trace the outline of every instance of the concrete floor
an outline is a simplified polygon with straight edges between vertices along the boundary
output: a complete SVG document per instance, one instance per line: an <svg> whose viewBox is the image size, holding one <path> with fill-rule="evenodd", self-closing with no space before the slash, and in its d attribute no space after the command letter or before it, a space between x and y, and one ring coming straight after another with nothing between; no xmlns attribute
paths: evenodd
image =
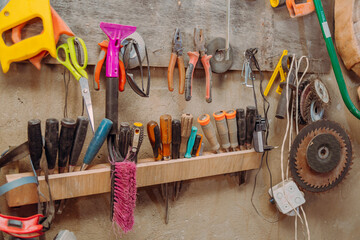
<svg viewBox="0 0 360 240"><path fill-rule="evenodd" d="M185 181L178 201L170 203L170 216L169 225L164 223L165 208L157 186L138 189L134 228L128 235L119 235L114 232L112 224L109 219L109 193L67 200L67 205L62 215L57 215L50 230L47 234L47 239L52 239L60 229L67 229L74 232L78 239L234 239L264 240L269 239L278 239L282 240L294 238L294 218L280 215L277 223L270 223L257 215L250 201L256 170L248 172L247 183L239 187L234 176L228 175ZM10 72L5 75L0 72L0 100L3 104L0 119L0 149L4 150L9 146L15 146L27 140L26 126L29 119L40 118L44 123L47 118L54 117L59 119L63 118L64 91L62 66L44 65L42 71L37 71L29 64L12 64ZM145 124L151 120L159 121L160 115L167 113L178 119L184 111L191 113L196 117L203 113L211 113L216 111L253 105L252 90L241 85L240 71L234 71L221 75L213 74L213 104L205 103L205 83L203 71L199 70L195 72L193 98L192 102L186 102L177 92L177 84L173 93L168 92L166 76L167 68L152 68L151 96L147 99L139 98L127 85L124 93L120 93L119 110L120 121L134 122L139 121ZM354 163L349 175L338 187L324 194L316 194L306 193L306 203L304 207L307 214L312 239L321 240L344 239L359 239L360 210L357 206L360 190L356 187L360 179L358 160L360 133L359 122L348 112L342 101L332 72L328 74L319 76L327 85L331 94L332 102L326 118L340 122L347 130L353 141ZM268 220L278 219L275 207L269 203L267 191L269 187L269 176L264 165L260 172L254 197L254 202L261 214ZM284 129L284 122L274 118L278 96L273 89L270 95L271 108L269 113L270 123L270 145L281 146ZM69 92L69 117L76 118L81 112L81 96L77 82L71 78ZM104 116L105 83L103 79L101 83L102 88L99 92L91 91L96 123L96 127ZM281 181L280 169L280 150L271 151L269 159L275 185ZM33 207L24 207L16 209L7 209L4 197L1 197L1 213L13 213L21 215L31 214ZM358 78L350 73L346 78L348 89L354 100ZM151 157L152 153L147 137L141 149L141 157ZM100 158L95 163L106 162L106 151L104 147L99 154ZM25 161L21 161L20 171L27 171L29 166ZM299 226L299 239L304 239L301 226ZM265 76L264 87L270 75L268 72ZM90 140L88 136L84 148L88 146ZM259 107L261 101L258 93ZM93 72L90 66L88 72Z"/></svg>

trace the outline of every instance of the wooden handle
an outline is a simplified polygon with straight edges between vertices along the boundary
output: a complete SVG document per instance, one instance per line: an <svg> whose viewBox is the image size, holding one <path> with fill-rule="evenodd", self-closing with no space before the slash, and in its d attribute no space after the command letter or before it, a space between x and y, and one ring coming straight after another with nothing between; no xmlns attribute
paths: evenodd
<svg viewBox="0 0 360 240"><path fill-rule="evenodd" d="M210 63L210 59L212 58L212 55L204 55L201 59L201 61L205 70L206 80L206 101L209 103L213 102L212 101L212 96L211 92L212 86L212 75Z"/></svg>
<svg viewBox="0 0 360 240"><path fill-rule="evenodd" d="M173 74L176 61L177 57L178 56L174 53L171 53L171 56L168 68L168 87L169 91L173 91L174 90L173 83Z"/></svg>
<svg viewBox="0 0 360 240"><path fill-rule="evenodd" d="M184 60L183 56L179 56L177 59L177 61L179 72L179 94L184 94L185 86L185 73Z"/></svg>

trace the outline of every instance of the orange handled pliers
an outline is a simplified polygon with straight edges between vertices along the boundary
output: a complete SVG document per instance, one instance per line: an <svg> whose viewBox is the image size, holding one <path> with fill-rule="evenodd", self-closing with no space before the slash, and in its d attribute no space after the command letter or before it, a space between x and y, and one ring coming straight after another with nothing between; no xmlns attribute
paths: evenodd
<svg viewBox="0 0 360 240"><path fill-rule="evenodd" d="M179 93L182 94L184 93L185 81L185 74L184 59L182 55L183 54L182 41L180 30L179 28L176 28L172 44L173 44L173 46L170 60L168 68L168 85L169 91L173 91L174 90L173 83L173 74L175 66L176 61L177 62L179 71Z"/></svg>
<svg viewBox="0 0 360 240"><path fill-rule="evenodd" d="M186 101L190 101L192 96L192 87L193 75L195 67L200 55L202 64L204 68L206 77L206 100L208 103L212 102L212 96L211 92L212 84L212 74L211 70L210 61L212 55L207 55L205 45L205 38L203 34L203 30L195 28L194 31L194 35L195 51L187 53L190 59L188 68L186 72L185 87L185 97Z"/></svg>
<svg viewBox="0 0 360 240"><path fill-rule="evenodd" d="M106 58L109 41L105 40L100 43L97 44L101 47L100 55L99 53L98 61L95 67L94 72L94 89L96 90L100 90L100 78L101 70ZM119 79L119 91L124 91L124 89L126 81L126 74L125 67L123 62L120 58L119 60L119 66L120 70ZM123 47L121 44L120 49ZM120 53L119 56L120 57Z"/></svg>

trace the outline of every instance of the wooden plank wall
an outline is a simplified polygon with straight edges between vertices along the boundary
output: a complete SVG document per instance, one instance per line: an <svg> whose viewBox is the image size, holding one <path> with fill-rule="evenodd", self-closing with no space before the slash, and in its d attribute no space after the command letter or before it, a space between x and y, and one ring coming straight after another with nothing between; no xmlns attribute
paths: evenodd
<svg viewBox="0 0 360 240"><path fill-rule="evenodd" d="M172 36L176 27L181 28L184 46L185 64L188 60L187 51L192 51L194 47L193 38L193 27L203 28L206 36L206 41L226 36L226 0L180 0L182 5L178 6L178 0L161 0L151 1L139 0L135 1L129 0L118 1L114 0L101 1L95 0L54 0L50 3L71 28L76 35L84 39L87 45L89 53L89 64L95 64L99 50L97 43L107 38L98 26L101 21L137 26L139 32L147 44L151 66L162 67L167 67L170 58ZM252 47L259 47L258 59L263 69L269 71L273 70L283 50L287 49L292 53L309 56L311 60L311 72L324 73L330 71L330 63L317 19L316 12L298 19L291 19L286 8L273 9L270 5L268 0L231 0L231 25L230 42L234 50L234 62L231 70L242 70L243 54L246 49ZM333 16L332 0L323 2L331 29ZM56 63L54 59L47 58L47 62Z"/></svg>

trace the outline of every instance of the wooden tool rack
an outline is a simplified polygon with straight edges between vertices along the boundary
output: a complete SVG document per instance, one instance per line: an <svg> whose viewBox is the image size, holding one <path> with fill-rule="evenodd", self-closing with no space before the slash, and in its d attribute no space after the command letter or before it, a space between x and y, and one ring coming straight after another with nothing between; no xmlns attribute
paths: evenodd
<svg viewBox="0 0 360 240"><path fill-rule="evenodd" d="M165 161L154 161L154 159L141 159L137 165L137 188L142 187L184 180L188 180L230 173L255 169L259 167L260 159L260 155L253 150L247 150L216 154L206 153L202 156L196 157ZM110 192L111 180L110 167L110 163L89 166L88 170L80 172L78 167L75 172L49 175L49 182L53 200L65 199L104 193ZM35 184L27 184L12 190L6 194L7 203L9 207L15 207L24 205L37 203L38 199L37 192ZM33 173L23 173L6 175L6 181L10 182L20 178L33 175ZM39 176L40 191L47 197L48 193L47 187L44 176Z"/></svg>

